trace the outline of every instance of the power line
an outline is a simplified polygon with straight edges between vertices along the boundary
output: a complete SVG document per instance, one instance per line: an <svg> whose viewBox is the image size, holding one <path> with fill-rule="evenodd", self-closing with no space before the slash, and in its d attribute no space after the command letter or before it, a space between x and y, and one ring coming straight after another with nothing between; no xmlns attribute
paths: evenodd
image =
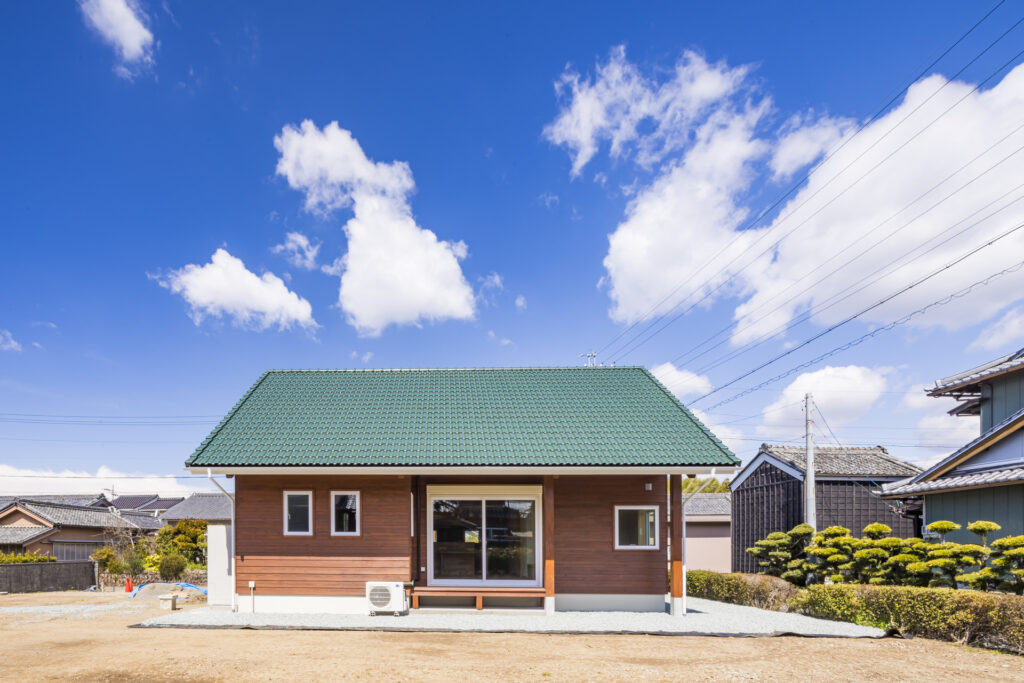
<svg viewBox="0 0 1024 683"><path fill-rule="evenodd" d="M891 294L886 296L856 313L831 326L794 346L786 350L751 370L710 391L694 401L698 401L714 394L729 386L795 352L820 338L858 318L866 313L879 307L944 272L984 249L1024 227L1024 222L1016 226L950 262L940 268Z"/></svg>
<svg viewBox="0 0 1024 683"><path fill-rule="evenodd" d="M944 305L971 292L978 287L985 286L994 280L1007 274L1015 272L1024 267L1024 260L993 274L982 280L978 281L959 291L935 301L879 328L871 331L855 339L788 370L755 386L744 390L706 409L707 412L775 382L818 362L862 343L868 339L907 322L911 319L926 312L932 308ZM711 394L707 394L695 400L700 400Z"/></svg>
<svg viewBox="0 0 1024 683"><path fill-rule="evenodd" d="M52 479L168 479L172 479L181 480L192 479L205 481L209 479L207 475L197 475L193 474L185 475L156 474L152 475L68 475L58 474L50 475L28 474L10 474L4 473L2 478L29 478ZM219 478L226 477L226 475L216 474L212 477Z"/></svg>
<svg viewBox="0 0 1024 683"><path fill-rule="evenodd" d="M852 135L827 152L825 156L810 168L768 207L763 210L751 221L737 231L730 242L716 253L707 263L712 262L725 252L738 240L745 230L750 229L776 208L806 182L812 173L822 166L880 116L917 81L925 75L964 40L999 8L1004 4L1005 0L1000 0L948 47L901 88L873 114L861 124L857 128ZM663 304L694 278L701 271L697 270L656 303L641 317L599 349L598 353L602 353L613 344L651 315ZM1000 37L981 52L979 57L1004 36Z"/></svg>
<svg viewBox="0 0 1024 683"><path fill-rule="evenodd" d="M94 419L186 419L219 418L223 416L214 414L208 415L99 415L69 415L42 413L22 413L0 412L0 417L20 417L53 418Z"/></svg>
<svg viewBox="0 0 1024 683"><path fill-rule="evenodd" d="M774 226L765 231L750 245L704 282L695 292L708 285L776 228L792 216L859 160L948 85L966 69L1011 31L1024 21L1023 16L956 73L894 126L873 142L862 152L786 215L778 219ZM983 85L1024 54L1024 49L994 71L936 117L888 154L849 185L748 262L741 271L769 252L775 250L784 240L880 167L948 113L976 92ZM651 339L725 286L729 280L724 280L710 291L652 332L656 320L630 341L620 345L612 354L612 362L619 362L623 357ZM728 247L744 232L739 231ZM684 298L673 310L684 303Z"/></svg>
<svg viewBox="0 0 1024 683"><path fill-rule="evenodd" d="M957 194L968 186L977 181L1013 156L1024 150L1023 145L963 185L856 255L761 316L746 323L749 328L777 311L787 304L795 301L817 286L892 237ZM958 174L1014 134L1024 128L1023 122L1002 138L873 228L860 236L841 251L819 263L809 271L744 316L761 310L859 242ZM733 328L733 324L728 324L673 359L673 363L693 361L722 346L727 340L721 341L693 356L691 354ZM765 339L770 339L790 325L812 316L819 311L812 308L793 321L786 322L753 342L744 345L752 349ZM977 213L1003 199L1008 195L1024 187L1022 183L981 207L940 233L929 238L926 242L937 239ZM1006 206L965 228L914 258L920 258L1022 199L1023 195ZM922 246L917 244L914 248L872 272L869 276L879 273L918 250ZM817 308L850 290L852 285L823 301ZM741 352L736 350L727 357L733 358Z"/></svg>

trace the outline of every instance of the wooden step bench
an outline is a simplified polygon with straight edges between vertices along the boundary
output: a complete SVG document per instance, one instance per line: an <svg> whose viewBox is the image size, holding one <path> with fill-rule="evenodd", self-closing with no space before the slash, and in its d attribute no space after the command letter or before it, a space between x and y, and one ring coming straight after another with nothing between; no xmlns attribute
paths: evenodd
<svg viewBox="0 0 1024 683"><path fill-rule="evenodd" d="M425 587L413 587L411 595L413 609L419 609L419 597L424 596L457 597L474 597L476 610L483 610L483 597L510 597L541 598L545 597L545 588L495 588L487 587L427 586Z"/></svg>

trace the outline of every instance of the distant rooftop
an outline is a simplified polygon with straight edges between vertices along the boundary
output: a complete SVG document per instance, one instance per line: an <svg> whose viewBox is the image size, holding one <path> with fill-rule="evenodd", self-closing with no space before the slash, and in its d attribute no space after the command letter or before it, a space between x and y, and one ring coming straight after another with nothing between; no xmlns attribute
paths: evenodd
<svg viewBox="0 0 1024 683"><path fill-rule="evenodd" d="M842 447L814 446L815 464L815 475L819 477L865 478L880 477L908 477L920 473L920 468L889 455L884 446L864 447ZM762 444L759 453L766 453L793 466L802 472L806 472L806 449L801 446Z"/></svg>
<svg viewBox="0 0 1024 683"><path fill-rule="evenodd" d="M687 515L722 515L727 516L731 515L731 493L697 493L692 496L686 506L686 511ZM683 494L685 499L687 494Z"/></svg>
<svg viewBox="0 0 1024 683"><path fill-rule="evenodd" d="M952 394L958 396L970 396L980 394L980 382L1002 375L1024 370L1024 348L963 372L942 379L936 380L934 388L928 391L929 395L936 396Z"/></svg>
<svg viewBox="0 0 1024 683"><path fill-rule="evenodd" d="M231 516L231 501L223 493L195 493L168 510L162 515L163 521L171 523L184 519L204 520L209 522L214 521L229 521Z"/></svg>

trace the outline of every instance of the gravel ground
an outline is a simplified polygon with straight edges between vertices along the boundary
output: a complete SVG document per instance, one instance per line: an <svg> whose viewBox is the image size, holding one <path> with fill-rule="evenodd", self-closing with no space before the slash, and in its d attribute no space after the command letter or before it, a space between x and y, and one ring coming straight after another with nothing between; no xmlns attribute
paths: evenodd
<svg viewBox="0 0 1024 683"><path fill-rule="evenodd" d="M89 618L103 612L139 612L145 609L146 605L127 603L119 604L88 604L41 605L0 607L0 618L11 616L24 616L28 618L14 620L10 622L11 626L56 618Z"/></svg>
<svg viewBox="0 0 1024 683"><path fill-rule="evenodd" d="M225 608L211 607L190 610L147 619L139 627L218 628L377 631L527 633L600 633L623 634L755 636L793 635L836 637L881 637L884 633L880 629L818 619L802 615L776 612L689 597L687 617L674 617L667 614L624 612L559 612L552 616L533 613L502 613L492 610L481 613L473 611L419 611L401 617L324 614L267 614L232 613Z"/></svg>

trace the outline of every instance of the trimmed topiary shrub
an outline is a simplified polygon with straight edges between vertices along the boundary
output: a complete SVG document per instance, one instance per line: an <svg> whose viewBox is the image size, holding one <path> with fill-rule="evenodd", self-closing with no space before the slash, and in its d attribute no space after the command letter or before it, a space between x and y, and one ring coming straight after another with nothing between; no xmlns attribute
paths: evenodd
<svg viewBox="0 0 1024 683"><path fill-rule="evenodd" d="M21 554L10 554L0 553L0 564L15 564L49 562L57 562L56 558L51 556L42 554L38 550Z"/></svg>
<svg viewBox="0 0 1024 683"><path fill-rule="evenodd" d="M162 557L159 564L159 574L162 580L167 581L176 581L180 579L186 568L186 560L181 554L169 554Z"/></svg>

